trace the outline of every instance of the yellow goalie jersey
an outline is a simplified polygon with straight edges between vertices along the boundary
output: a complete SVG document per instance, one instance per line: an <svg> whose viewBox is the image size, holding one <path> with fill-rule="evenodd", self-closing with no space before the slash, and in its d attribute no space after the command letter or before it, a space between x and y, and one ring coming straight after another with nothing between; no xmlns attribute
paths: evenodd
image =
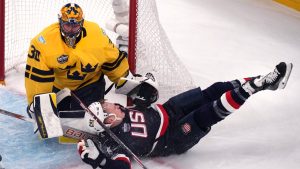
<svg viewBox="0 0 300 169"><path fill-rule="evenodd" d="M127 75L129 70L128 62L126 53L119 51L103 31L96 23L90 22L85 20L82 31L80 35L81 39L77 44L75 48L70 48L66 45L61 37L59 25L58 23L52 24L31 40L28 55L25 76L25 86L29 105L33 100L34 95L44 93L52 92L54 86L59 89L62 89L66 87L72 90L75 90L97 81L105 75L113 82L117 82L119 78Z"/></svg>

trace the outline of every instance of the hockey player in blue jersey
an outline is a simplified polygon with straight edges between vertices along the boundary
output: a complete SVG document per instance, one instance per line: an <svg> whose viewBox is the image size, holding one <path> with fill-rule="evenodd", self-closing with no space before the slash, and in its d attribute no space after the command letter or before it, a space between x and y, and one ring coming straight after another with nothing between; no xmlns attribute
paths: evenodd
<svg viewBox="0 0 300 169"><path fill-rule="evenodd" d="M103 114L103 123L109 127L137 156L146 157L167 156L173 154L180 154L186 152L196 144L210 131L212 126L222 120L233 112L241 107L249 97L258 92L265 90L272 90L283 89L286 85L292 69L293 64L281 62L277 65L273 71L264 76L260 76L225 82L218 82L203 90L196 88L177 95L169 99L166 103L162 104L150 105L157 97L157 92L154 87L146 83L142 83L139 88L133 96L135 105L134 107L126 108L118 104L104 101L93 103L92 108L100 110L97 112ZM78 143L78 150L83 161L95 168L99 167L103 169L131 169L131 164L129 155L104 132L102 132L98 140L83 140Z"/></svg>

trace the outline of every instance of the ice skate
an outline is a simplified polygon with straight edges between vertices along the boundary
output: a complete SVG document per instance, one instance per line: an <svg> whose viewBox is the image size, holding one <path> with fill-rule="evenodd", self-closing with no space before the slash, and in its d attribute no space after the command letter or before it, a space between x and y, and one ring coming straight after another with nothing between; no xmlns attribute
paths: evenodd
<svg viewBox="0 0 300 169"><path fill-rule="evenodd" d="M253 94L259 91L264 90L271 90L284 89L287 84L287 82L291 73L293 65L292 63L288 63L282 62L275 66L275 70L271 72L264 76L261 76L252 80L247 83L246 82L243 86L246 90L247 88L248 93Z"/></svg>

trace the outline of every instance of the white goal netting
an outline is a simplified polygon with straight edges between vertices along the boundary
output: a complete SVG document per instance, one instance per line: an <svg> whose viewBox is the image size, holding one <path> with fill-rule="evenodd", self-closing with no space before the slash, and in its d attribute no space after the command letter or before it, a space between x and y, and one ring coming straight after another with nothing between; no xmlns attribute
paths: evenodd
<svg viewBox="0 0 300 169"><path fill-rule="evenodd" d="M154 72L159 83L160 97L160 102L166 101L167 98L185 90L194 87L192 79L189 73L174 52L164 31L160 24L155 0L137 0L137 34L135 47L136 61L136 72L143 75L147 72ZM47 26L58 21L57 15L61 7L71 1L67 0L5 0L5 71L7 72L26 62L27 52L31 38L33 37ZM103 29L108 20L114 17L114 12L112 8L112 0L73 0L72 2L76 3L81 6L85 14L85 19L90 21L97 22ZM114 43L117 36L113 31L105 30Z"/></svg>

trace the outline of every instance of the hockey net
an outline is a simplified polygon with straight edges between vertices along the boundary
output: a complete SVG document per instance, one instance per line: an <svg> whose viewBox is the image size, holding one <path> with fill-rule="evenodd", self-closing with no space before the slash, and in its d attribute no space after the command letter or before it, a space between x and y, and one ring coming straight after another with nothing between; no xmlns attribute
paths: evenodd
<svg viewBox="0 0 300 169"><path fill-rule="evenodd" d="M171 96L191 88L194 86L191 76L174 52L166 35L159 21L158 13L155 0L130 0L130 6L135 8L131 8L130 17L130 25L134 25L130 29L129 35L134 36L134 41L130 38L129 47L130 66L139 74L144 74L148 72L154 72L155 76L159 83L160 98L159 102L163 102ZM44 28L50 24L58 21L57 15L61 7L65 4L71 2L68 0L62 0L58 1L48 0L5 0L5 23L5 36L4 40L5 44L5 74L11 70L23 68L26 60L28 47L31 39ZM81 6L85 14L85 19L98 23L101 27L105 29L105 25L108 20L115 17L112 5L112 0L73 0L72 2L76 3ZM114 43L117 37L116 33L107 30L106 32Z"/></svg>

